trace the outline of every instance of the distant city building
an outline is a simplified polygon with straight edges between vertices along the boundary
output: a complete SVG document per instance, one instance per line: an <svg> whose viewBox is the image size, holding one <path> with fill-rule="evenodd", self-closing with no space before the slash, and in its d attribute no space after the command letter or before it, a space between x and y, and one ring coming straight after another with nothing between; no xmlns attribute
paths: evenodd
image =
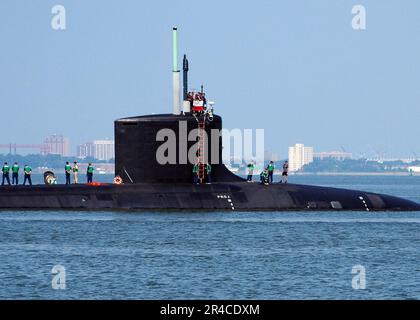
<svg viewBox="0 0 420 320"><path fill-rule="evenodd" d="M115 156L114 149L114 141L108 140L97 140L93 142L94 148L94 158L100 160L106 160L106 161L114 158Z"/></svg>
<svg viewBox="0 0 420 320"><path fill-rule="evenodd" d="M87 143L80 145L77 146L77 157L81 159L83 159L87 157L94 157L94 146L92 142L88 142L90 143Z"/></svg>
<svg viewBox="0 0 420 320"><path fill-rule="evenodd" d="M313 147L305 147L304 144L296 144L293 146L289 147L288 157L289 163L289 170L293 172L300 170L303 166L312 162L313 162L313 157L314 153L313 151Z"/></svg>
<svg viewBox="0 0 420 320"><path fill-rule="evenodd" d="M44 139L44 150L41 152L44 153L48 154L59 155L65 157L70 156L70 140L67 138L63 137L63 135L54 134Z"/></svg>
<svg viewBox="0 0 420 320"><path fill-rule="evenodd" d="M96 141L86 143L78 146L77 149L77 156L80 158L92 157L98 160L108 161L115 158L114 145L114 140L94 140Z"/></svg>
<svg viewBox="0 0 420 320"><path fill-rule="evenodd" d="M346 152L334 151L330 151L332 152L318 152L313 154L314 159L324 160L325 159L329 158L337 160L341 160L351 159L352 157L352 153Z"/></svg>

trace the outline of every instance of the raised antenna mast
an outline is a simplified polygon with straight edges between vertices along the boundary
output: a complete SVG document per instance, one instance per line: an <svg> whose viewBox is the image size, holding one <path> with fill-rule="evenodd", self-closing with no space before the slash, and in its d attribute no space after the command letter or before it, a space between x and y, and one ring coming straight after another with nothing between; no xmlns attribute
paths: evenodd
<svg viewBox="0 0 420 320"><path fill-rule="evenodd" d="M177 27L173 27L172 37L173 49L173 66L172 70L173 76L173 114L178 116L181 112L180 104L181 106L180 99L180 72L178 68L178 58L177 37Z"/></svg>

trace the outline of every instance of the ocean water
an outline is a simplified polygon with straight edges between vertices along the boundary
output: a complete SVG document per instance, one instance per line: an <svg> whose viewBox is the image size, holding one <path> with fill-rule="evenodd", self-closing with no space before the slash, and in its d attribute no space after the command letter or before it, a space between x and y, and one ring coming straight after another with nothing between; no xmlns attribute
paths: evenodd
<svg viewBox="0 0 420 320"><path fill-rule="evenodd" d="M204 213L132 212L0 211L0 299L420 299L420 212L210 212ZM420 202L420 177L354 176L291 176L291 182L358 189L400 196ZM58 275L65 276L65 289L54 289L57 280L51 270L58 265L64 267ZM354 266L359 266L357 273L351 273Z"/></svg>

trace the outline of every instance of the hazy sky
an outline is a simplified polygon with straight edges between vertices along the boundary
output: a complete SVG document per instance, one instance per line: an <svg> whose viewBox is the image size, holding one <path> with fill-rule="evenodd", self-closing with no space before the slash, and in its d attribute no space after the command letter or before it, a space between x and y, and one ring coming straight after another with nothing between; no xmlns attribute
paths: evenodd
<svg viewBox="0 0 420 320"><path fill-rule="evenodd" d="M179 26L180 55L185 52L189 55L191 85L196 88L204 83L209 99L216 101L215 110L222 116L226 128L265 128L266 148L285 156L289 145L299 142L314 147L315 151L344 150L372 155L375 151L390 156L411 156L416 152L420 157L420 89L420 1L363 0L249 1L193 1L39 0L35 1L1 0L0 5L1 40L0 71L1 143L40 143L47 134L62 133L70 138L73 146L92 139L113 138L113 120L120 117L144 114L171 112L171 26ZM352 7L357 4L365 5L367 13L367 30L356 31L351 27ZM53 30L51 26L51 9L56 3L66 7L66 30Z"/></svg>

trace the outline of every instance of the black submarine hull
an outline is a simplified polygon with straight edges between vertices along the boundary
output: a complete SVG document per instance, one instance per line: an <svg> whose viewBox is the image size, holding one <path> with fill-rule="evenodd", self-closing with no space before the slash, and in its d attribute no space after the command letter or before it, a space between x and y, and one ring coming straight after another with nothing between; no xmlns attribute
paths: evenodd
<svg viewBox="0 0 420 320"><path fill-rule="evenodd" d="M0 187L0 210L14 209L33 210L49 209L88 210L141 210L145 211L156 210L197 211L285 211L290 210L297 211L326 210L337 211L341 210L368 211L420 211L420 205L411 201L391 196L360 191L314 186L290 184L273 184L266 186L258 183L234 182L196 185L190 184L179 184L145 183L116 185L110 184L97 186L85 185L69 185L6 186Z"/></svg>

